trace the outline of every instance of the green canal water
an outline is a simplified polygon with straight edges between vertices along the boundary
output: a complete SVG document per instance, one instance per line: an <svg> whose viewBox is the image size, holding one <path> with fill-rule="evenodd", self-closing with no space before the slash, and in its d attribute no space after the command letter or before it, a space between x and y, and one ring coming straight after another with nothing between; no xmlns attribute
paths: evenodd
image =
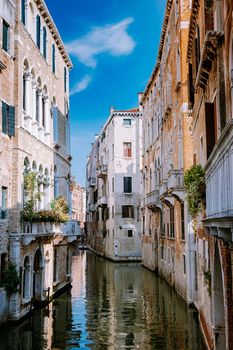
<svg viewBox="0 0 233 350"><path fill-rule="evenodd" d="M17 326L11 326L0 330L0 350L50 350L67 349L72 350L81 349L112 350L131 349L150 350L154 349L163 350L205 350L202 339L196 312L190 308L185 303L166 282L138 264L116 264L96 256L89 252L81 252L73 257L72 270L73 288L65 293L45 308L35 312L33 316Z"/></svg>

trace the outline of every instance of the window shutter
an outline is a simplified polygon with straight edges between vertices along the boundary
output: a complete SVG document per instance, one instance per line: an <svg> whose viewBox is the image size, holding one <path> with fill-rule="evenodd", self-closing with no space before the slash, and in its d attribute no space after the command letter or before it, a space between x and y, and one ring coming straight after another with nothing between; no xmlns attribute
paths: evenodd
<svg viewBox="0 0 233 350"><path fill-rule="evenodd" d="M36 26L37 42L37 46L40 50L40 26L41 28L40 16L37 15L36 20Z"/></svg>
<svg viewBox="0 0 233 350"><path fill-rule="evenodd" d="M26 19L25 12L25 0L21 0L21 20L24 25L25 25L26 21L24 20Z"/></svg>
<svg viewBox="0 0 233 350"><path fill-rule="evenodd" d="M2 103L2 132L6 134L7 134L7 106L3 101Z"/></svg>
<svg viewBox="0 0 233 350"><path fill-rule="evenodd" d="M45 27L43 27L43 55L46 60L47 56L47 45L46 47L47 39L47 32Z"/></svg>
<svg viewBox="0 0 233 350"><path fill-rule="evenodd" d="M8 135L11 136L15 136L15 107L13 106L9 106L9 111L8 128Z"/></svg>

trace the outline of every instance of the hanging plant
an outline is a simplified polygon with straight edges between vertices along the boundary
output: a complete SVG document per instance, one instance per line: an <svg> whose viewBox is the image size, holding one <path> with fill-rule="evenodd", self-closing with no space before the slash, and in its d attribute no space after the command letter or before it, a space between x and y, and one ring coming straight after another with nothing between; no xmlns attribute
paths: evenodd
<svg viewBox="0 0 233 350"><path fill-rule="evenodd" d="M17 271L15 263L9 262L7 267L4 273L2 284L6 291L9 295L18 291L18 287L20 283L20 278Z"/></svg>
<svg viewBox="0 0 233 350"><path fill-rule="evenodd" d="M185 186L187 203L188 203L189 212L193 219L197 219L197 216L201 209L201 205L204 204L205 190L205 172L201 165L193 165L190 169L185 172L184 177L184 184Z"/></svg>

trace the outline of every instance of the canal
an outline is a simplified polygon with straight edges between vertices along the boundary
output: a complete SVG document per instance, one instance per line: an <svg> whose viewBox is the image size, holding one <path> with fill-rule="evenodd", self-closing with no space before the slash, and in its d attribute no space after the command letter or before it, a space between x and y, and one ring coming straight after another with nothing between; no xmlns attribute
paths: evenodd
<svg viewBox="0 0 233 350"><path fill-rule="evenodd" d="M111 350L131 349L150 350L154 349L165 350L205 350L202 340L196 314L193 309L187 307L185 303L166 282L156 276L138 264L115 264L88 252L81 252L73 257L72 270L73 288L49 304L46 308L36 311L33 316L17 326L9 326L0 330L0 350L50 350L67 349L71 350L82 349Z"/></svg>

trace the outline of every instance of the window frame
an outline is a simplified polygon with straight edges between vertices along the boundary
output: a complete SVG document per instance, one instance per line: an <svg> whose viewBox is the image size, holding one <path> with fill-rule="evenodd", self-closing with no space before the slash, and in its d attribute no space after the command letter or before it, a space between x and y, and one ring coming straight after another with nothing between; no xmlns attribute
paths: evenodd
<svg viewBox="0 0 233 350"><path fill-rule="evenodd" d="M123 157L126 158L132 158L132 142L123 142Z"/></svg>
<svg viewBox="0 0 233 350"><path fill-rule="evenodd" d="M2 21L2 50L7 53L9 54L10 50L10 25L4 18ZM4 29L6 29L6 33L5 34Z"/></svg>
<svg viewBox="0 0 233 350"><path fill-rule="evenodd" d="M132 176L124 176L123 179L123 193L126 194L132 194Z"/></svg>
<svg viewBox="0 0 233 350"><path fill-rule="evenodd" d="M122 218L132 218L133 220L134 216L134 206L132 205L122 205Z"/></svg>
<svg viewBox="0 0 233 350"><path fill-rule="evenodd" d="M0 215L1 220L6 220L7 218L8 202L8 187L4 186L2 186L1 189L1 217Z"/></svg>
<svg viewBox="0 0 233 350"><path fill-rule="evenodd" d="M130 118L123 118L123 126L129 126L127 127L132 126L132 119ZM128 121L131 123L128 124L124 122Z"/></svg>

